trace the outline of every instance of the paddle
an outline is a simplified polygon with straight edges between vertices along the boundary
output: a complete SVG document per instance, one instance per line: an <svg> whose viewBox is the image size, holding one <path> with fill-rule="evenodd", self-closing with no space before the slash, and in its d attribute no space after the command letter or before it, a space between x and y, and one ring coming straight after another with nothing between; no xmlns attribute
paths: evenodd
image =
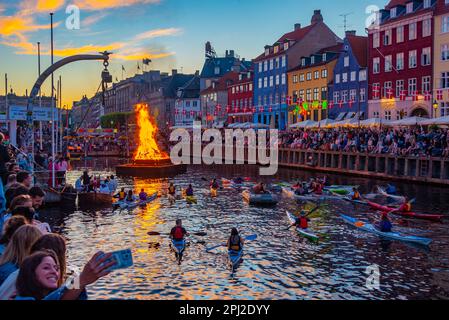
<svg viewBox="0 0 449 320"><path fill-rule="evenodd" d="M312 210L308 212L305 216L306 217L307 217L316 211L321 207L321 204L320 204L317 206ZM294 225L295 227L295 224L293 224L287 229L286 230L286 231L290 230Z"/></svg>
<svg viewBox="0 0 449 320"><path fill-rule="evenodd" d="M206 248L206 252L209 252L220 247L223 247L227 245L228 244L221 244L208 248ZM253 241L257 239L257 235L255 234L253 235L251 235L244 238L245 241Z"/></svg>
<svg viewBox="0 0 449 320"><path fill-rule="evenodd" d="M162 233L151 231L147 233L150 236L155 236L166 235L170 235L167 233ZM191 233L191 235L200 236L207 236L207 233L205 232L197 232L195 233Z"/></svg>

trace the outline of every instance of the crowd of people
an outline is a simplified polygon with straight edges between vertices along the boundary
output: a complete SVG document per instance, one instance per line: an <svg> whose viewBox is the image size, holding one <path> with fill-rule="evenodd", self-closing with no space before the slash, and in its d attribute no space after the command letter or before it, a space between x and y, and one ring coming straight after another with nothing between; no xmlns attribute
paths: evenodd
<svg viewBox="0 0 449 320"><path fill-rule="evenodd" d="M110 194L114 193L117 189L118 183L114 175L108 176L105 179L100 176L93 176L89 175L88 171L84 171L82 176L78 178L75 184L75 188L77 192L97 192L101 193Z"/></svg>
<svg viewBox="0 0 449 320"><path fill-rule="evenodd" d="M334 151L345 152L380 154L389 154L399 156L405 156L449 157L449 133L448 129L426 129L419 127L398 129L390 128L341 128L314 130L310 130L306 129L302 130L285 132L280 134L279 140L281 148L286 148L306 150Z"/></svg>
<svg viewBox="0 0 449 320"><path fill-rule="evenodd" d="M87 299L86 287L109 274L116 263L111 254L97 253L87 262L81 273L70 277L67 272L67 263L66 240L60 235L53 233L50 226L46 223L39 221L39 210L42 206L45 195L44 190L37 186L33 186L33 176L20 165L20 157L3 144L4 136L0 133L0 296L0 300L80 300Z"/></svg>

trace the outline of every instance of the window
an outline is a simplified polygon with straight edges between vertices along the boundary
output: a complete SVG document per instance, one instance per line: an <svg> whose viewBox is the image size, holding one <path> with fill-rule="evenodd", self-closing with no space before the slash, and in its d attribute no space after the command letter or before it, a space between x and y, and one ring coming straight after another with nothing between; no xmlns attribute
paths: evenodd
<svg viewBox="0 0 449 320"><path fill-rule="evenodd" d="M423 28L422 32L422 36L425 37L431 36L432 32L431 19L425 19L427 20L423 20L422 28Z"/></svg>
<svg viewBox="0 0 449 320"><path fill-rule="evenodd" d="M377 32L373 34L373 48L378 48L380 45L380 36L378 32Z"/></svg>
<svg viewBox="0 0 449 320"><path fill-rule="evenodd" d="M444 61L448 61L449 59L449 45L447 44L445 44L441 46L441 60Z"/></svg>
<svg viewBox="0 0 449 320"><path fill-rule="evenodd" d="M376 74L380 73L380 58L374 58L373 61L373 73Z"/></svg>
<svg viewBox="0 0 449 320"><path fill-rule="evenodd" d="M404 68L404 53L398 53L396 56L396 69L399 70L403 70Z"/></svg>
<svg viewBox="0 0 449 320"><path fill-rule="evenodd" d="M302 58L301 65L304 66L306 65L306 59L304 58Z"/></svg>
<svg viewBox="0 0 449 320"><path fill-rule="evenodd" d="M366 81L367 79L367 70L361 70L359 73L359 81Z"/></svg>
<svg viewBox="0 0 449 320"><path fill-rule="evenodd" d="M312 95L312 91L311 89L307 89L306 92L306 99L307 101L311 101L312 100L312 96L310 95Z"/></svg>
<svg viewBox="0 0 449 320"><path fill-rule="evenodd" d="M385 67L385 72L391 72L392 70L392 57L393 56L389 55L385 57L385 64L384 69Z"/></svg>
<svg viewBox="0 0 449 320"><path fill-rule="evenodd" d="M277 86L280 85L280 76L278 75L276 75L276 84ZM296 82L297 80L297 74L296 76Z"/></svg>
<svg viewBox="0 0 449 320"><path fill-rule="evenodd" d="M417 37L417 26L416 22L414 23L410 23L409 26L409 40L415 40Z"/></svg>
<svg viewBox="0 0 449 320"><path fill-rule="evenodd" d="M413 94L417 89L417 80L416 78L412 78L408 80L408 95L410 96L414 95Z"/></svg>
<svg viewBox="0 0 449 320"><path fill-rule="evenodd" d="M445 72L441 73L441 79L440 88L443 89L448 89L449 87L449 72Z"/></svg>
<svg viewBox="0 0 449 320"><path fill-rule="evenodd" d="M349 67L349 56L345 56L344 59L344 67Z"/></svg>
<svg viewBox="0 0 449 320"><path fill-rule="evenodd" d="M348 74L347 73L343 73L342 76L342 82L345 83L348 81Z"/></svg>
<svg viewBox="0 0 449 320"><path fill-rule="evenodd" d="M441 20L443 22L441 22L442 24L441 29L442 33L446 33L449 32L449 14L448 16L444 16Z"/></svg>
<svg viewBox="0 0 449 320"><path fill-rule="evenodd" d="M409 14L413 12L413 4L415 3L411 2L409 3L407 3L406 8L406 13Z"/></svg>
<svg viewBox="0 0 449 320"><path fill-rule="evenodd" d="M299 80L300 82L304 82L305 81L305 77L304 74L300 74Z"/></svg>
<svg viewBox="0 0 449 320"><path fill-rule="evenodd" d="M384 116L385 120L391 120L391 116L392 114L390 110L386 110L385 112L384 110Z"/></svg>
<svg viewBox="0 0 449 320"><path fill-rule="evenodd" d="M264 61L264 71L268 71L268 61Z"/></svg>
<svg viewBox="0 0 449 320"><path fill-rule="evenodd" d="M258 64L259 68L259 72L260 74L263 70L263 63L260 63Z"/></svg>
<svg viewBox="0 0 449 320"><path fill-rule="evenodd" d="M235 87L232 87L232 94L235 94Z"/></svg>
<svg viewBox="0 0 449 320"><path fill-rule="evenodd" d="M327 87L322 87L321 90L321 100L327 100Z"/></svg>
<svg viewBox="0 0 449 320"><path fill-rule="evenodd" d="M274 76L270 76L269 81L269 86L272 87L273 87L274 83Z"/></svg>
<svg viewBox="0 0 449 320"><path fill-rule="evenodd" d="M425 93L425 92L430 93L431 91L431 78L430 76L426 76L422 78L422 92Z"/></svg>
<svg viewBox="0 0 449 320"><path fill-rule="evenodd" d="M323 78L327 78L328 72L327 74L327 69L323 69L321 72L321 77Z"/></svg>
<svg viewBox="0 0 449 320"><path fill-rule="evenodd" d="M277 46L274 46L274 54L277 54L279 51L279 46L275 45Z"/></svg>
<svg viewBox="0 0 449 320"><path fill-rule="evenodd" d="M251 91L253 90L253 85L251 82L248 87L248 90Z"/></svg>
<svg viewBox="0 0 449 320"><path fill-rule="evenodd" d="M311 64L314 64L315 62L315 56L312 56L311 59Z"/></svg>
<svg viewBox="0 0 449 320"><path fill-rule="evenodd" d="M282 59L282 67L286 67L287 61L287 60L286 56L283 56Z"/></svg>
<svg viewBox="0 0 449 320"><path fill-rule="evenodd" d="M286 83L286 74L284 74L286 73L282 74L282 85L285 85Z"/></svg>
<svg viewBox="0 0 449 320"><path fill-rule="evenodd" d="M424 0L424 8L429 8L431 5L431 0ZM447 5L447 0L446 3Z"/></svg>
<svg viewBox="0 0 449 320"><path fill-rule="evenodd" d="M391 30L386 30L384 34L384 40L383 44L386 46L391 45L392 43Z"/></svg>
<svg viewBox="0 0 449 320"><path fill-rule="evenodd" d="M397 80L396 83L396 97L401 97L401 95L404 90L404 80Z"/></svg>
<svg viewBox="0 0 449 320"><path fill-rule="evenodd" d="M417 51L415 50L409 52L409 68L416 68L417 66Z"/></svg>
<svg viewBox="0 0 449 320"><path fill-rule="evenodd" d="M440 116L449 116L449 102L441 102L440 112Z"/></svg>
<svg viewBox="0 0 449 320"><path fill-rule="evenodd" d="M280 66L280 61L279 56L278 58L276 58L275 63L275 67L277 70Z"/></svg>
<svg viewBox="0 0 449 320"><path fill-rule="evenodd" d="M270 70L273 70L274 66L274 61L272 58L269 63L270 65Z"/></svg>
<svg viewBox="0 0 449 320"><path fill-rule="evenodd" d="M333 95L333 100L334 104L340 103L339 102L339 92L337 91L335 91Z"/></svg>
<svg viewBox="0 0 449 320"><path fill-rule="evenodd" d="M268 87L268 79L266 76L264 79L264 86L265 88Z"/></svg>
<svg viewBox="0 0 449 320"><path fill-rule="evenodd" d="M312 74L313 73L309 72L307 74L307 78L306 76L307 81L313 80L312 79Z"/></svg>
<svg viewBox="0 0 449 320"><path fill-rule="evenodd" d="M284 51L288 50L289 48L289 42L285 42L284 45Z"/></svg>
<svg viewBox="0 0 449 320"><path fill-rule="evenodd" d="M422 66L427 66L431 64L431 48L429 47L422 49L422 53L421 60Z"/></svg>
<svg viewBox="0 0 449 320"><path fill-rule="evenodd" d="M304 101L304 90L300 90L299 93L299 99L302 101Z"/></svg>
<svg viewBox="0 0 449 320"><path fill-rule="evenodd" d="M391 18L395 18L397 14L397 8L395 7L396 8L392 8L390 11L390 16Z"/></svg>
<svg viewBox="0 0 449 320"><path fill-rule="evenodd" d="M355 102L356 100L357 90L355 89L351 89L350 92L350 99L349 97L350 101L351 101Z"/></svg>
<svg viewBox="0 0 449 320"><path fill-rule="evenodd" d="M360 90L360 102L365 102L366 98L366 90L367 89L363 88L361 89Z"/></svg>
<svg viewBox="0 0 449 320"><path fill-rule="evenodd" d="M265 56L268 56L270 53L270 49L268 46L265 50Z"/></svg>
<svg viewBox="0 0 449 320"><path fill-rule="evenodd" d="M327 54L325 53L324 52L322 56L322 60L324 63L327 59Z"/></svg>
<svg viewBox="0 0 449 320"><path fill-rule="evenodd" d="M382 96L385 97L390 98L390 93L391 93L390 89L392 88L392 82L390 81L386 81L388 82L384 82L384 84Z"/></svg>
<svg viewBox="0 0 449 320"><path fill-rule="evenodd" d="M399 26L398 28L397 26L396 33L396 42L399 43L400 43L404 41L404 26Z"/></svg>
<svg viewBox="0 0 449 320"><path fill-rule="evenodd" d="M338 85L340 82L340 74L336 74L335 81Z"/></svg>
<svg viewBox="0 0 449 320"><path fill-rule="evenodd" d="M220 67L215 67L214 72L215 75L219 75L220 73Z"/></svg>
<svg viewBox="0 0 449 320"><path fill-rule="evenodd" d="M320 77L320 72L319 71L315 71L314 74L314 79L319 79Z"/></svg>
<svg viewBox="0 0 449 320"><path fill-rule="evenodd" d="M314 101L318 101L319 99L319 88L314 88L313 93L313 99Z"/></svg>
<svg viewBox="0 0 449 320"><path fill-rule="evenodd" d="M356 81L356 71L352 71L350 76L350 80L351 82Z"/></svg>
<svg viewBox="0 0 449 320"><path fill-rule="evenodd" d="M348 92L349 91L346 90L342 91L342 94L341 92L342 96L341 99L343 103L346 103L347 101L348 96Z"/></svg>
<svg viewBox="0 0 449 320"><path fill-rule="evenodd" d="M258 83L258 88L261 89L262 88L262 84L263 80L262 78L259 78Z"/></svg>

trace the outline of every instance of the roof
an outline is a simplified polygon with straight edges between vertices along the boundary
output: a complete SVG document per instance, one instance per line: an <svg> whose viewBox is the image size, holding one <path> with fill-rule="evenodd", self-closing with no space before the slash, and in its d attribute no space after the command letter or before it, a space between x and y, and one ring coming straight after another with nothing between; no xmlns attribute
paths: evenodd
<svg viewBox="0 0 449 320"><path fill-rule="evenodd" d="M199 76L195 76L183 86L177 89L181 91L181 96L180 94L179 98L184 99L190 99L199 98L200 90L200 78Z"/></svg>
<svg viewBox="0 0 449 320"><path fill-rule="evenodd" d="M309 62L303 67L300 61L299 65L287 71L290 72L320 66L325 65L334 60L337 59L343 47L343 44L337 44L337 45L325 48L322 49L308 57L306 58L310 58L312 56L316 56L315 61L317 61L313 64L310 64L310 59L306 60ZM327 56L326 62L322 60L324 52L325 54L326 52Z"/></svg>
<svg viewBox="0 0 449 320"><path fill-rule="evenodd" d="M408 19L424 13L432 12L437 2L432 0L431 6L425 9L422 2L414 6L414 10L410 13L406 13L405 8L396 13L396 16L392 18L389 12L392 8L399 6L406 6L406 4L410 2L415 2L412 0L391 0L385 8L384 10L384 14L381 19L381 25L389 23L395 21L399 21L404 19Z"/></svg>
<svg viewBox="0 0 449 320"><path fill-rule="evenodd" d="M229 82L235 83L240 80L239 79L239 73L230 71L226 74L216 82L215 88L214 89L212 85L208 88L207 88L199 93L202 95L216 92L221 91L227 91Z"/></svg>
<svg viewBox="0 0 449 320"><path fill-rule="evenodd" d="M178 88L182 87L194 77L196 77L194 75L176 74L165 78L163 78L161 88L162 86L164 98L165 97L170 98L176 98L177 96L177 92Z"/></svg>
<svg viewBox="0 0 449 320"><path fill-rule="evenodd" d="M364 68L368 66L368 37L357 36L353 35L348 35L346 38L351 47L353 53L360 67Z"/></svg>
<svg viewBox="0 0 449 320"><path fill-rule="evenodd" d="M413 0L391 0L385 8L386 9L388 10L397 6L402 5L400 6L404 6L409 2Z"/></svg>
<svg viewBox="0 0 449 320"><path fill-rule="evenodd" d="M294 41L298 42L302 40L317 24L313 24L306 27L302 28L296 30L285 34L277 41L274 43L282 43L288 40ZM257 57L254 61L255 62L277 56L289 50L290 48L285 51L284 52L282 45L280 49L275 55L275 53L271 53L267 56L263 53Z"/></svg>
<svg viewBox="0 0 449 320"><path fill-rule="evenodd" d="M248 61L241 60L232 55L227 57L218 57L207 59L204 64L201 74L201 78L218 78L223 76L227 73L231 71L233 66L240 66L241 69L246 70L251 68L252 62ZM215 68L217 67L221 68L219 74L215 74Z"/></svg>

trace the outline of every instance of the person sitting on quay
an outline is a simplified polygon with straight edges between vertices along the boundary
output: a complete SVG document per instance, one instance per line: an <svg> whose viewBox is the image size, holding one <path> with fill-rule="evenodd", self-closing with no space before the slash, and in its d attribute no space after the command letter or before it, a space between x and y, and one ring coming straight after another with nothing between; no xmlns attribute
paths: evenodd
<svg viewBox="0 0 449 320"><path fill-rule="evenodd" d="M38 218L39 216L38 210L42 207L44 201L45 195L45 193L42 188L38 187L39 186L35 186L30 189L29 194L31 196L32 202L32 206L36 212L36 216L34 217Z"/></svg>
<svg viewBox="0 0 449 320"><path fill-rule="evenodd" d="M28 224L24 216L16 216L9 219L8 219L3 228L4 231L0 239L0 258L2 255L6 247L10 241L15 231L23 225Z"/></svg>

